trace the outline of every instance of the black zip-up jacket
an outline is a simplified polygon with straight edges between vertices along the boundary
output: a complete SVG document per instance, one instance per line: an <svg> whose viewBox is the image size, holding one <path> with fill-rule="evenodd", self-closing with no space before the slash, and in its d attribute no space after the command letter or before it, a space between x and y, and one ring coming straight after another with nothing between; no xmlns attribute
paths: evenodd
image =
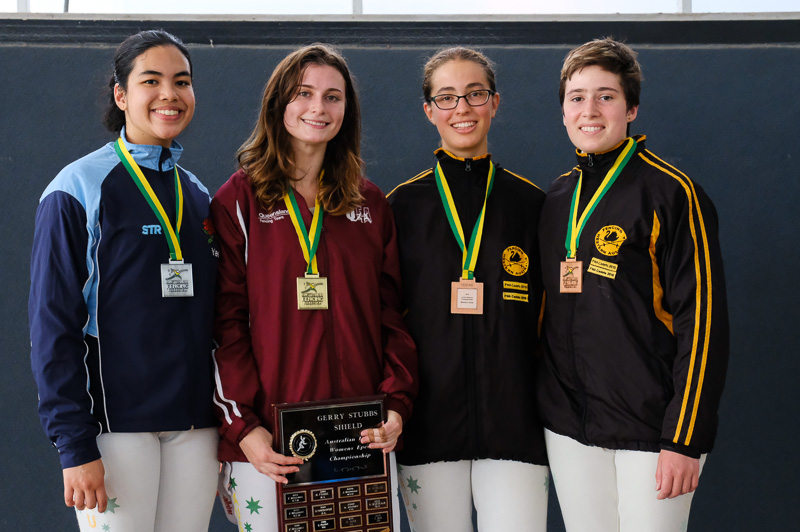
<svg viewBox="0 0 800 532"><path fill-rule="evenodd" d="M545 194L528 181L496 165L495 181L488 201L482 241L474 274L475 281L484 282L484 311L482 315L450 314L451 282L458 281L462 271L462 253L446 217L432 168L396 188L388 197L396 220L408 326L419 350L420 388L413 415L404 428L405 449L398 454L399 463L410 465L467 459L506 459L546 465L543 430L537 414L535 399L537 327L541 306L542 288L538 254L537 224ZM458 158L440 148L436 153L448 182L467 240L480 213L485 195L490 159L489 154L473 159Z"/></svg>
<svg viewBox="0 0 800 532"><path fill-rule="evenodd" d="M541 412L546 428L586 444L607 448L652 451L667 449L696 458L712 449L717 429L717 412L727 367L729 340L726 294L715 207L701 188L683 173L645 149L643 135L637 141L635 153L588 220L580 236L576 258L584 263L583 291L579 294L560 294L560 264L566 257L565 241L572 197L582 173L583 181L578 212L579 216L621 151L625 143L604 154L578 154L579 165L553 182L547 196L539 228L544 284L548 295L544 319L544 355L538 390Z"/></svg>

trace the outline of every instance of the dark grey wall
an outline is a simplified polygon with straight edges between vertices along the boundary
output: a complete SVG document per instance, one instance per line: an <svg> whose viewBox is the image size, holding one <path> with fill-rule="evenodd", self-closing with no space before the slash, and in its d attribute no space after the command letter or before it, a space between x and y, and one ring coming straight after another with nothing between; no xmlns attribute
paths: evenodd
<svg viewBox="0 0 800 532"><path fill-rule="evenodd" d="M490 147L497 161L544 187L573 164L571 146L561 124L557 90L560 61L572 46L604 34L625 37L639 51L645 74L641 107L632 132L647 134L649 148L690 175L705 188L718 207L730 303L732 353L717 446L708 460L692 510L692 530L792 530L798 521L796 474L800 465L794 446L799 435L796 378L800 370L795 296L800 193L795 135L800 119L800 20L703 23L521 23L428 25L417 23L338 24L122 22L60 23L0 19L0 223L6 244L0 256L0 388L4 430L0 445L0 497L7 505L0 517L0 530L73 530L73 514L63 506L59 462L38 424L35 389L29 368L26 306L30 249L35 208L41 191L63 166L113 138L99 124L99 93L106 81L112 49L128 32L161 26L187 39L193 53L197 110L193 123L180 139L187 151L181 162L215 191L234 170L233 155L253 126L263 85L274 66L294 45L319 39L340 43L361 88L364 130L363 151L369 177L386 191L430 166L438 136L421 111L419 72L425 57L442 44L478 44L497 64L501 105L490 134ZM556 506L551 504L552 530L563 530ZM231 530L216 513L211 530Z"/></svg>

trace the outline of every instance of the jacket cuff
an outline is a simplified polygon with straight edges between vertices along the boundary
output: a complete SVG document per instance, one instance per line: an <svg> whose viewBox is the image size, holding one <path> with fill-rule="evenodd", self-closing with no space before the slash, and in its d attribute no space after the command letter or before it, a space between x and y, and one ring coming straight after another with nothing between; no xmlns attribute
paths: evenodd
<svg viewBox="0 0 800 532"><path fill-rule="evenodd" d="M62 469L83 465L92 462L101 458L101 455L97 446L96 438L91 438L63 446L57 449L59 453Z"/></svg>
<svg viewBox="0 0 800 532"><path fill-rule="evenodd" d="M403 425L405 426L411 414L410 410L402 400L387 396L384 402L385 408L387 411L390 410L396 411L401 417L403 421Z"/></svg>
<svg viewBox="0 0 800 532"><path fill-rule="evenodd" d="M667 440L661 440L660 447L662 450L666 450L681 454L692 458L699 459L702 453L695 448L677 443Z"/></svg>
<svg viewBox="0 0 800 532"><path fill-rule="evenodd" d="M229 425L223 421L220 432L223 438L234 444L237 448L240 441L255 428L262 425L260 418L251 412L245 413L241 418L235 417Z"/></svg>

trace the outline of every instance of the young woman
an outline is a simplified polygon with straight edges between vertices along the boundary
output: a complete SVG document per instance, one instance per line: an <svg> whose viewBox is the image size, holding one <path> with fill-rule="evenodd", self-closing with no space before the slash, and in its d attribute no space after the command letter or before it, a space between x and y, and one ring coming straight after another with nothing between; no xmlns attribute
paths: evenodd
<svg viewBox="0 0 800 532"><path fill-rule="evenodd" d="M195 111L190 54L179 39L161 30L143 31L126 39L115 52L106 124L119 138L64 168L44 192L37 213L31 267L30 316L33 370L39 393L39 413L45 431L61 455L65 503L76 508L81 529L123 532L207 530L216 489L218 437L211 404L213 296L217 254L208 218L210 195L193 174L176 165L184 149L174 140L190 122Z"/></svg>
<svg viewBox="0 0 800 532"><path fill-rule="evenodd" d="M635 52L622 43L605 38L584 44L569 53L562 68L560 90L564 125L576 149L578 165L552 183L539 225L543 276L548 295L544 321L545 357L538 389L550 463L568 531L686 531L691 501L706 454L713 446L728 354L728 331L725 286L714 207L699 185L645 148L645 136L629 137L629 124L637 117L641 75Z"/></svg>
<svg viewBox="0 0 800 532"><path fill-rule="evenodd" d="M529 181L495 164L489 155L487 136L500 101L491 64L482 53L466 48L452 48L438 52L425 64L423 81L424 111L441 136L441 148L435 151L436 165L396 188L389 196L397 225L408 325L420 353L420 390L413 417L404 433L405 449L398 455L402 468L402 490L411 526L416 532L473 531L472 508L474 503L480 532L516 530L545 531L549 476L542 432L535 405L535 352L538 344L537 323L543 298L538 255L537 222L545 194Z"/></svg>
<svg viewBox="0 0 800 532"><path fill-rule="evenodd" d="M217 381L215 401L222 425L219 458L225 462L239 526L252 531L277 531L275 482L287 483L286 474L298 471L301 459L276 453L273 446L273 404L385 394L389 420L379 429L364 431L362 441L391 453L410 414L416 391L416 351L400 314L400 278L394 225L388 204L379 189L361 176L359 103L351 75L343 57L326 45L314 44L291 53L275 69L266 86L257 126L238 154L240 169L220 189L211 206L221 245L215 324ZM326 296L326 305L315 306L301 295L298 282L311 282Z"/></svg>

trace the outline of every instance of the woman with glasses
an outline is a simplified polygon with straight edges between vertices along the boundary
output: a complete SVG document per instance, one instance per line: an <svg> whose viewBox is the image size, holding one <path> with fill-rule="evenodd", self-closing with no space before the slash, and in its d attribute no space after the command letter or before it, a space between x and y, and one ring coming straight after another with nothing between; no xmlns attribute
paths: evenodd
<svg viewBox="0 0 800 532"><path fill-rule="evenodd" d="M537 223L545 195L534 184L492 162L486 138L500 101L492 65L482 53L461 47L442 50L429 59L423 71L424 111L441 136L441 147L435 151L436 165L397 187L389 196L397 225L407 322L419 351L420 388L414 413L404 430L404 449L398 453L402 491L412 529L418 532L440 531L465 532L473 530L472 509L475 505L479 531L546 531L548 472L542 427L537 416L532 382L536 382L534 353L539 342L536 328L543 296L538 257Z"/></svg>

